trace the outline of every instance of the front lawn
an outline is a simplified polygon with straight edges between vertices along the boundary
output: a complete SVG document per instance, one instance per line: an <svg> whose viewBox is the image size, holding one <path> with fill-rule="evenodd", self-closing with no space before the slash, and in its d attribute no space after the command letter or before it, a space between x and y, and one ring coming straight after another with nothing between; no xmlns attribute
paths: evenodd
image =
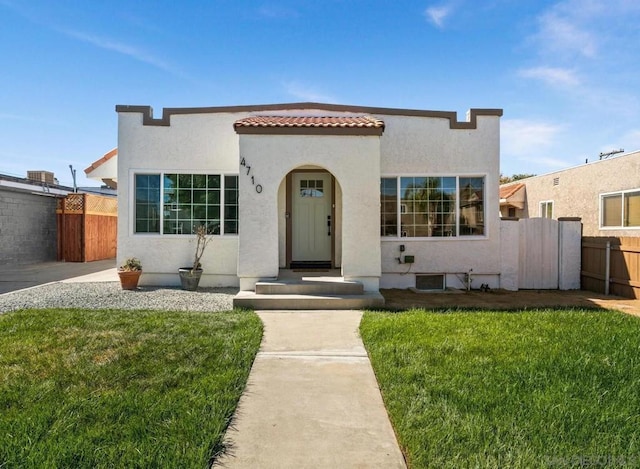
<svg viewBox="0 0 640 469"><path fill-rule="evenodd" d="M500 312L457 312L441 313L416 310L405 313L365 312L360 330L378 380L387 409L411 468L434 467L568 467L615 467L640 466L640 319L615 312L575 310L551 310L510 313Z"/></svg>
<svg viewBox="0 0 640 469"><path fill-rule="evenodd" d="M130 311L47 310L26 310L0 315L0 467L72 467L76 468L137 467L206 467L212 456L222 448L223 435L243 390L262 336L262 325L256 314L238 311L219 313Z"/></svg>

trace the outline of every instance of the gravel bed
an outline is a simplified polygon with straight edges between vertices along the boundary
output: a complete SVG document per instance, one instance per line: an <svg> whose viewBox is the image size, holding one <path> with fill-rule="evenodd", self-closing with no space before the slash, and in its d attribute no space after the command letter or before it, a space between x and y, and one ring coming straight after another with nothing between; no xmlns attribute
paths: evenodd
<svg viewBox="0 0 640 469"><path fill-rule="evenodd" d="M207 312L224 311L233 309L232 299L239 289L233 288L200 288L195 292L184 291L179 288L163 287L142 287L134 291L122 290L118 282L67 283L58 282L20 291L12 292L0 295L0 313L19 309L36 308L82 308L87 309L156 310L179 311L203 311Z"/></svg>

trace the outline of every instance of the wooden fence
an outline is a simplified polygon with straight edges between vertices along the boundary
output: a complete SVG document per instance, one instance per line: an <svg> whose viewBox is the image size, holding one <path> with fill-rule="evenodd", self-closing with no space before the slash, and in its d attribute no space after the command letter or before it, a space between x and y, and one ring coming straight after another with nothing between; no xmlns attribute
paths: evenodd
<svg viewBox="0 0 640 469"><path fill-rule="evenodd" d="M582 289L600 293L616 295L629 298L640 299L640 237L582 237L582 256L581 283Z"/></svg>
<svg viewBox="0 0 640 469"><path fill-rule="evenodd" d="M70 262L86 262L116 257L117 235L117 198L88 194L70 194L65 197L58 199L56 209L58 228L58 260Z"/></svg>

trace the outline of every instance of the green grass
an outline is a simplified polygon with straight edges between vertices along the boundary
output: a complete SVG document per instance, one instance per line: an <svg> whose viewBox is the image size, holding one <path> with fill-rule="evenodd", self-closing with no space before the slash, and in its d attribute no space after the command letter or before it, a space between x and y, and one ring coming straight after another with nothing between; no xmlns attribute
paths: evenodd
<svg viewBox="0 0 640 469"><path fill-rule="evenodd" d="M0 467L59 467L90 468L123 467L206 467L212 457L222 449L223 435L243 390L262 336L262 326L258 317L250 312L205 313L134 311L96 311L47 309L43 310L26 310L0 315Z"/></svg>
<svg viewBox="0 0 640 469"><path fill-rule="evenodd" d="M388 412L411 468L432 467L578 467L591 464L600 467L640 467L640 319L615 312L576 310L550 310L513 313L497 312L451 312L446 314L415 310L401 314L365 312L360 330L378 380Z"/></svg>

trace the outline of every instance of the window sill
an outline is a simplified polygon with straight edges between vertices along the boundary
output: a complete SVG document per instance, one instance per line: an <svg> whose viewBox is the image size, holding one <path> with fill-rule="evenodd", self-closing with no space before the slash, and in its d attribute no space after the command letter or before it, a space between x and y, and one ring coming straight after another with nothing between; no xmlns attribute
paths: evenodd
<svg viewBox="0 0 640 469"><path fill-rule="evenodd" d="M463 236L457 236L435 237L385 237L381 236L381 242L396 242L431 241L429 242L438 241L446 241L450 242L455 241L462 241L477 240L475 241L486 240L490 238L486 235L465 235Z"/></svg>

